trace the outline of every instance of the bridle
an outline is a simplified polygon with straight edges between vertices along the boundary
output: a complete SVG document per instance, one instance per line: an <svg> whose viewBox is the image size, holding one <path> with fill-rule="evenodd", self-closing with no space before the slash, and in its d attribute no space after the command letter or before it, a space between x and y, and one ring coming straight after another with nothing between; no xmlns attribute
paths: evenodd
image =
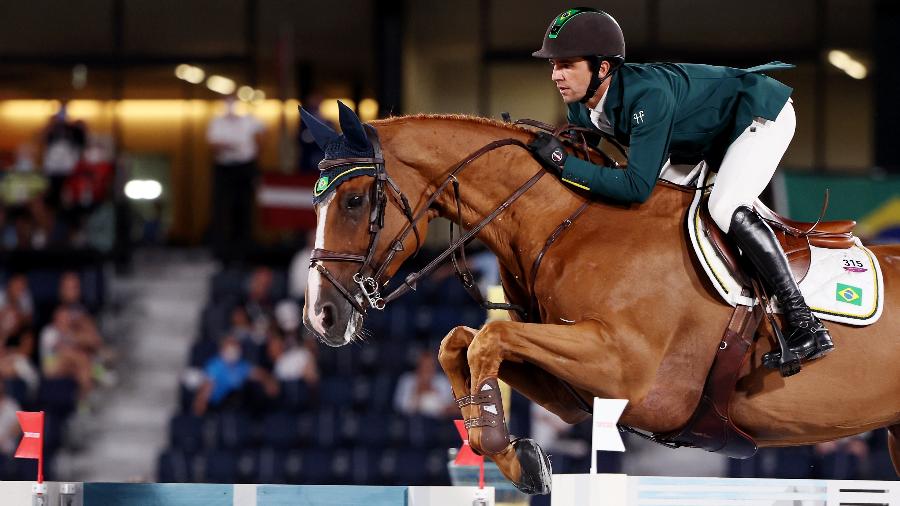
<svg viewBox="0 0 900 506"><path fill-rule="evenodd" d="M528 150L527 145L518 139L508 138L491 142L458 162L418 212L414 212L407 198L400 188L386 172L381 145L376 129L368 124L364 124L366 131L373 148L373 157L326 159L319 166L320 170L342 167L374 168L375 181L370 191L369 244L365 255L332 251L317 247L312 251L310 267L316 269L331 282L348 302L363 315L368 307L382 311L388 303L416 287L417 280L430 274L451 254L465 287L485 308L515 310L524 315L526 310L516 305L485 302L477 288L467 267L465 272L461 272L456 262L456 250L461 251L464 260L464 247L472 238L546 174L546 170L542 168L521 186L492 212L466 233L462 233L462 217L459 215L460 237L453 242L451 229L451 245L420 270L407 276L402 283L386 296L382 297L380 289L388 284L379 282L396 255L405 249L403 243L412 232L416 238L416 249L413 254L417 254L422 245L417 226L438 198L452 185L457 208L461 208L458 174L472 162L487 153L501 147L513 145ZM374 265L375 250L383 228L388 199L388 189L394 197L394 201L408 221L405 227L390 244L386 257L378 267ZM352 279L359 289L362 301L337 279L323 263L327 261L361 263L360 267Z"/></svg>

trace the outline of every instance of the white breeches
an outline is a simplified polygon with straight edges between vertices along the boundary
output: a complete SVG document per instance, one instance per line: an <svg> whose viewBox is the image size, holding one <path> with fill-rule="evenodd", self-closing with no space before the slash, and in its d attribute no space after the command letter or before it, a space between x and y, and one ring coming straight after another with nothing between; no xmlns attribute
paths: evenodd
<svg viewBox="0 0 900 506"><path fill-rule="evenodd" d="M751 206L769 183L795 132L796 118L791 98L789 99L774 122L757 117L727 149L717 175L709 200L709 211L716 224L725 232L729 231L732 215L740 205Z"/></svg>

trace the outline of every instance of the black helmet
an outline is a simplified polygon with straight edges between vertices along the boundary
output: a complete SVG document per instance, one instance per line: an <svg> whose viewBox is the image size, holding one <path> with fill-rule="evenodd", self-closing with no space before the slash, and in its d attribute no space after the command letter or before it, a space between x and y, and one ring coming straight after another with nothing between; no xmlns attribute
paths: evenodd
<svg viewBox="0 0 900 506"><path fill-rule="evenodd" d="M610 77L625 60L625 47L624 36L620 27L614 18L605 12L590 8L581 7L567 10L554 18L547 30L541 49L533 53L533 57L550 59L581 57L587 60L592 76L588 87L580 102L585 103L595 94L604 80ZM612 69L602 80L598 76L601 60L612 60Z"/></svg>
<svg viewBox="0 0 900 506"><path fill-rule="evenodd" d="M621 28L614 18L605 12L590 8L581 8L567 9L553 19L545 35L542 48L531 55L538 58L562 58L596 56L606 59L616 59L623 62L625 55L625 42Z"/></svg>

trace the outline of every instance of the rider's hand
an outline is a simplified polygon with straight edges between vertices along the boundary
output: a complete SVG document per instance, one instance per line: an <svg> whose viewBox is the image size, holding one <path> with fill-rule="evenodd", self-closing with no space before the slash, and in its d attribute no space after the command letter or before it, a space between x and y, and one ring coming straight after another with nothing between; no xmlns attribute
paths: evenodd
<svg viewBox="0 0 900 506"><path fill-rule="evenodd" d="M528 146L542 164L562 174L562 172L566 159L568 155L561 141L552 135L546 132L539 132L534 140Z"/></svg>

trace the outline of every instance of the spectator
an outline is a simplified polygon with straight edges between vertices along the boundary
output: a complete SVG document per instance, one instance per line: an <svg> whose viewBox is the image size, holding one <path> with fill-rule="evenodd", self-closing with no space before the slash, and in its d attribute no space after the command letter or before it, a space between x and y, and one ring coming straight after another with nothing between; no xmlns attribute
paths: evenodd
<svg viewBox="0 0 900 506"><path fill-rule="evenodd" d="M205 366L205 379L194 400L193 410L196 415L202 416L211 408L216 408L232 406L239 406L241 402L240 396L241 392L248 381L256 381L262 384L263 388L270 397L276 397L278 393L278 383L264 369L254 366L242 357L241 343L232 335L227 335L221 342L219 355L213 358Z"/></svg>
<svg viewBox="0 0 900 506"><path fill-rule="evenodd" d="M3 382L0 382L0 456L11 457L16 450L20 437L19 426L16 414L21 408L13 398L6 396Z"/></svg>
<svg viewBox="0 0 900 506"><path fill-rule="evenodd" d="M45 249L65 246L70 242L68 234L68 229L62 221L57 219L57 214L55 210L46 204L43 199L33 199L29 205L29 209L32 219L33 229L30 242L32 247L36 249Z"/></svg>
<svg viewBox="0 0 900 506"><path fill-rule="evenodd" d="M571 459L576 460L589 456L590 446L586 440L574 437L571 430L573 426L561 419L556 415L548 411L536 403L531 403L531 434L534 439L541 442L542 447L550 454L562 454Z"/></svg>
<svg viewBox="0 0 900 506"><path fill-rule="evenodd" d="M264 336L272 319L272 315L274 310L273 299L273 273L271 269L267 267L257 267L252 272L248 280L247 287L247 295L244 303L244 307L254 330Z"/></svg>
<svg viewBox="0 0 900 506"><path fill-rule="evenodd" d="M0 341L5 341L10 336L22 331L25 327L30 327L33 321L34 313L34 303L28 285L27 277L21 273L12 275L7 282L6 289L0 296Z"/></svg>
<svg viewBox="0 0 900 506"><path fill-rule="evenodd" d="M423 415L433 417L446 417L458 413L458 409L453 401L452 391L448 380L442 374L437 374L435 360L428 351L421 351L418 357L416 370L404 373L399 379L394 400L394 407L397 412L407 415Z"/></svg>
<svg viewBox="0 0 900 506"><path fill-rule="evenodd" d="M255 186L258 173L257 162L264 127L260 121L249 115L238 115L235 110L235 96L228 96L225 101L225 114L212 119L207 131L207 139L214 154L213 181L213 206L211 236L214 252L221 260L232 260L232 251L241 259L252 238L251 231Z"/></svg>
<svg viewBox="0 0 900 506"><path fill-rule="evenodd" d="M44 173L49 177L50 183L47 199L53 207L59 208L61 192L65 181L75 168L81 158L87 139L85 123L79 121L71 122L67 119L67 104L63 103L58 112L50 120L44 132L44 144L43 161Z"/></svg>
<svg viewBox="0 0 900 506"><path fill-rule="evenodd" d="M42 369L46 377L53 378L71 378L78 382L80 398L85 398L94 388L94 358L102 346L102 340L92 319L86 313L61 306L54 311L52 322L43 329L40 336L40 348ZM98 363L97 374L105 372Z"/></svg>
<svg viewBox="0 0 900 506"><path fill-rule="evenodd" d="M34 334L31 328L25 327L15 334L7 337L0 350L0 380L13 379L19 379L25 383L28 396L33 397L37 392L40 382L40 375L30 358L34 354L35 343Z"/></svg>
<svg viewBox="0 0 900 506"><path fill-rule="evenodd" d="M273 374L280 381L289 381L302 380L311 385L318 383L319 377L314 355L302 345L291 339L286 338L277 327L273 326L270 332L267 344L269 357L273 366Z"/></svg>
<svg viewBox="0 0 900 506"><path fill-rule="evenodd" d="M27 205L31 201L41 197L48 187L47 179L42 174L37 172L33 159L34 146L26 142L18 147L16 160L0 183L0 198L5 205L18 207Z"/></svg>
<svg viewBox="0 0 900 506"><path fill-rule="evenodd" d="M82 297L81 280L79 274L74 271L67 271L62 274L60 278L58 290L58 305L67 308L84 312L87 312L87 309L83 302Z"/></svg>

